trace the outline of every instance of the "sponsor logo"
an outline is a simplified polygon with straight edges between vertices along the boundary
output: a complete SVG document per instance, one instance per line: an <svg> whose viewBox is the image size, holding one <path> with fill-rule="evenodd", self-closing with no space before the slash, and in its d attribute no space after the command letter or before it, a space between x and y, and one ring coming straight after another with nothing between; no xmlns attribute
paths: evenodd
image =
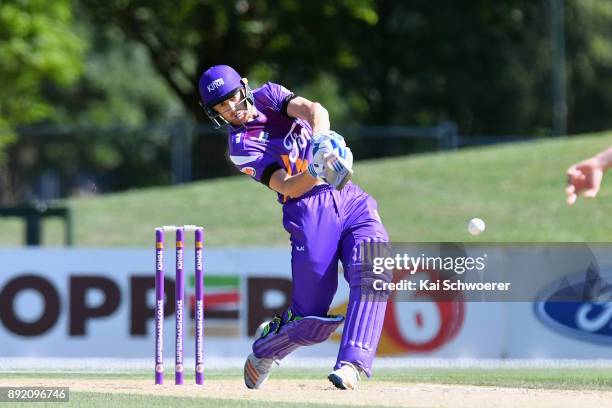
<svg viewBox="0 0 612 408"><path fill-rule="evenodd" d="M255 168L251 167L245 167L240 170L241 172L246 174L252 177L255 177L256 173L256 172Z"/></svg>
<svg viewBox="0 0 612 408"><path fill-rule="evenodd" d="M208 92L212 92L217 89L224 84L223 78L218 78L209 84L207 87Z"/></svg>
<svg viewBox="0 0 612 408"><path fill-rule="evenodd" d="M156 319L157 333L158 335L156 341L156 362L158 367L161 371L157 372L163 372L163 340L164 336L163 332L164 324L164 300L158 300L156 310Z"/></svg>
<svg viewBox="0 0 612 408"><path fill-rule="evenodd" d="M177 300L176 303L176 359L179 363L183 361L183 342L182 340L184 335L183 332L183 311L184 305L183 300Z"/></svg>
<svg viewBox="0 0 612 408"><path fill-rule="evenodd" d="M157 260L156 269L159 271L163 271L164 269L164 253L162 248L158 248L157 253Z"/></svg>
<svg viewBox="0 0 612 408"><path fill-rule="evenodd" d="M202 324L196 324L195 335L197 340L196 345L196 362L198 365L202 365L204 356L203 353L203 345L202 341L204 333ZM202 300L198 300L196 303L195 308L196 322L202 322L204 313L204 304Z"/></svg>
<svg viewBox="0 0 612 408"><path fill-rule="evenodd" d="M257 140L259 142L264 144L268 142L269 134L268 132L261 131L261 132Z"/></svg>
<svg viewBox="0 0 612 408"><path fill-rule="evenodd" d="M554 282L542 291L534 305L534 311L538 319L548 328L562 335L587 342L599 344L612 344L612 304L610 300L612 296L612 285L603 276L612 277L612 270L600 271L595 267L591 267L585 272L569 275L558 281Z"/></svg>
<svg viewBox="0 0 612 408"><path fill-rule="evenodd" d="M117 329L106 337L107 341L126 341L139 340L151 335L151 318L156 318L155 325L159 331L155 348L156 363L161 365L164 346L163 335L169 325L175 323L175 319L163 318L175 314L176 299L172 302L169 297L175 293L175 280L169 276L165 277L165 300L156 300L151 304L151 297L154 293L154 283L150 274L137 273L121 276L121 280L107 273L81 275L76 274L64 274L67 285L56 283L63 282L64 278L50 280L51 272L44 275L22 274L6 281L4 271L0 275L0 342L3 346L6 340L21 337L25 339L37 339L46 343L49 338L48 334L58 330L63 321L67 329L66 336L88 342L96 340L89 333L102 320L118 324ZM291 280L283 278L261 278L232 275L207 274L206 295L207 335L211 337L239 337L243 331L242 326L246 317L253 333L260 322L267 316L275 316L290 307ZM185 336L194 337L194 321L196 301L194 281L191 275L186 277L185 299L181 301L180 317L188 326L181 327ZM268 289L275 290L280 287L287 293L287 302L280 305L267 306L265 293ZM16 306L22 293L27 297L38 294L41 299L35 314ZM204 252L200 249L195 253L198 259L196 265L202 266ZM249 289L247 298L243 298L241 291L243 278ZM96 291L96 304L89 305L89 294ZM256 305L250 310L241 311L242 303ZM76 307L67 309L61 306L71 301ZM41 347L35 350L52 353L51 348ZM175 338L174 326L170 337ZM105 304L103 311L98 308Z"/></svg>
<svg viewBox="0 0 612 408"><path fill-rule="evenodd" d="M201 251L202 245L198 246L198 250L196 252L196 270L202 270L203 268L202 249Z"/></svg>
<svg viewBox="0 0 612 408"><path fill-rule="evenodd" d="M297 123L294 122L290 130L283 139L283 145L286 150L290 152L289 155L289 159L291 163L295 163L299 156L300 151L305 149L308 145L308 140L310 139L310 135L308 133L304 128L300 128L299 134L296 128Z"/></svg>
<svg viewBox="0 0 612 408"><path fill-rule="evenodd" d="M176 249L176 268L182 270L184 269L183 264L184 264L183 249L180 249L180 247ZM179 245L177 242L177 246Z"/></svg>

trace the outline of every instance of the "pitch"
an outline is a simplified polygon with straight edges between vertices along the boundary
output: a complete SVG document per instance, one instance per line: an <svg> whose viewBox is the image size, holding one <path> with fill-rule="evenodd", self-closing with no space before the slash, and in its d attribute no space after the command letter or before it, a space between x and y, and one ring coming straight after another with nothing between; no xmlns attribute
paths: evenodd
<svg viewBox="0 0 612 408"><path fill-rule="evenodd" d="M468 407L481 406L505 408L516 407L539 407L584 406L612 407L612 368L505 368L501 369L479 368L396 368L379 370L375 378L361 382L359 390L351 392L337 390L325 379L327 371L321 368L277 368L263 390L249 390L244 387L241 370L237 368L208 370L204 387L193 385L193 377L186 376L186 386L175 386L169 377L163 386L155 386L150 372L62 372L34 373L30 371L16 371L0 374L0 386L70 386L70 401L67 406L92 407L123 406L138 407L157 407L178 406L186 408L207 406L224 407L243 407L256 405L263 407L321 407L325 406L410 407ZM55 402L36 406L56 406ZM10 404L16 407L27 404Z"/></svg>

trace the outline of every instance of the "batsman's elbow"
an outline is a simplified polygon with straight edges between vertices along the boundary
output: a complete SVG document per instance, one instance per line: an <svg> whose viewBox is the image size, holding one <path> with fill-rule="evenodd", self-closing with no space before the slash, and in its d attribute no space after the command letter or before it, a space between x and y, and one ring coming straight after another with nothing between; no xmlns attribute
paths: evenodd
<svg viewBox="0 0 612 408"><path fill-rule="evenodd" d="M315 122L322 119L326 121L329 121L329 113L325 107L319 103L314 101L313 106L313 122Z"/></svg>

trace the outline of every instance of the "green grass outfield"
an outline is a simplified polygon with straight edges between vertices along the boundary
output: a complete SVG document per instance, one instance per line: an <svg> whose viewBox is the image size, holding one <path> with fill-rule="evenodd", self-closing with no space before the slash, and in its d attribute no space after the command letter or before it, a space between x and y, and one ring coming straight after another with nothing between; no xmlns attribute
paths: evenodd
<svg viewBox="0 0 612 408"><path fill-rule="evenodd" d="M604 390L612 391L612 368L516 368L494 369L464 368L412 368L408 369L392 368L378 369L371 381L387 381L408 383L426 383L510 387L547 389ZM57 372L41 373L37 372L5 373L0 372L0 380L10 378L67 379L82 378L101 379L130 379L153 380L152 374L148 372L136 373L69 373ZM329 373L328 369L320 369L274 368L270 381L277 379L324 380ZM242 387L242 369L211 369L206 372L206 381L229 380L237 380ZM193 376L185 374L185 383L193 383ZM166 381L172 381L171 375L167 374Z"/></svg>
<svg viewBox="0 0 612 408"><path fill-rule="evenodd" d="M460 369L456 368L448 369L416 368L418 369L379 369L373 381L382 382L405 383L406 389L410 391L410 384L417 383L449 384L539 389L588 390L612 391L612 369L593 368L589 369L554 368L550 369L537 368L529 369L478 369L474 368ZM168 406L193 407L211 406L220 407L240 407L253 406L253 402L247 400L219 399L191 396L186 391L184 396L159 396L123 394L124 393L71 392L71 402L60 406L100 407L115 406L133 406L164 407ZM51 379L110 380L115 380L119 387L124 380L153 380L150 373L97 374L77 373L23 373L0 373L0 385L4 380ZM270 379L320 380L325 384L326 369L313 369L303 370L278 368ZM236 380L236 387L242 387L242 372L235 370L210 370L207 374L207 381L211 383L224 380ZM264 407L322 407L327 405L312 403L269 402L257 401L256 405ZM57 406L57 404L38 404L35 406ZM185 383L190 383L194 380L187 375ZM10 404L11 407L27 406L25 404Z"/></svg>
<svg viewBox="0 0 612 408"><path fill-rule="evenodd" d="M355 167L355 181L378 200L381 215L393 241L418 242L457 241L508 242L610 242L612 235L612 177L606 178L598 200L581 200L572 208L565 204L565 169L572 163L595 153L612 144L612 132L590 136L563 138L463 150L447 153L436 153L369 161L357 161ZM235 177L171 187L143 189L97 197L72 199L68 202L74 210L76 244L80 246L150 246L153 226L172 224L196 224L205 226L207 246L256 246L287 245L288 238L281 224L281 209L272 191L241 175ZM23 234L21 221L0 219L0 245L21 245ZM59 245L62 241L62 231L59 221L46 221L43 243ZM487 231L476 238L467 235L466 224L471 217L482 217L487 223Z"/></svg>

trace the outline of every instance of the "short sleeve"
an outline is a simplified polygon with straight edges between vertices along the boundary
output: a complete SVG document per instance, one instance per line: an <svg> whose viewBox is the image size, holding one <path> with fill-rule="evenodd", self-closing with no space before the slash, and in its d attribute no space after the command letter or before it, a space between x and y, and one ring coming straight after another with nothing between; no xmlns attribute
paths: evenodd
<svg viewBox="0 0 612 408"><path fill-rule="evenodd" d="M270 108L275 111L287 115L286 111L289 101L295 97L293 93L282 85L270 82L268 82L261 87L256 94L256 98L258 99L259 103Z"/></svg>
<svg viewBox="0 0 612 408"><path fill-rule="evenodd" d="M241 151L230 155L230 159L240 172L244 173L251 177L255 180L269 186L269 182L272 175L275 171L281 168L274 158L264 152L253 149L241 149Z"/></svg>

